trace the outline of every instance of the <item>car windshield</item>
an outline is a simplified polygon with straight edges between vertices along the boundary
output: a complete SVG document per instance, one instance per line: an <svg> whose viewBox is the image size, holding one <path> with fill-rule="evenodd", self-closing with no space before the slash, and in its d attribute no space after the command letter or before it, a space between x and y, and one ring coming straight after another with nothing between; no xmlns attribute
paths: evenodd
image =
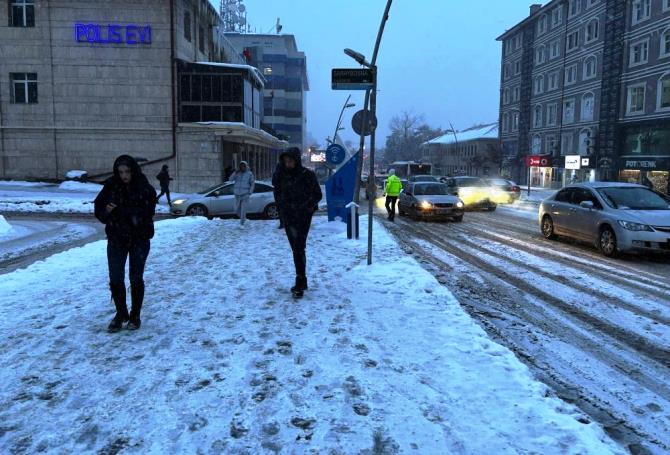
<svg viewBox="0 0 670 455"><path fill-rule="evenodd" d="M491 185L498 186L506 186L510 185L510 182L506 180L500 179L493 179L491 180L490 181Z"/></svg>
<svg viewBox="0 0 670 455"><path fill-rule="evenodd" d="M488 186L486 182L482 179L478 178L459 178L457 179L456 180L456 184L461 187L483 187Z"/></svg>
<svg viewBox="0 0 670 455"><path fill-rule="evenodd" d="M209 193L221 187L223 185L219 184L197 193L204 195Z"/></svg>
<svg viewBox="0 0 670 455"><path fill-rule="evenodd" d="M414 186L414 195L449 195L448 187L443 184L438 184L432 183L434 184L422 184Z"/></svg>
<svg viewBox="0 0 670 455"><path fill-rule="evenodd" d="M616 209L629 210L670 210L669 201L658 194L646 188L638 187L611 187L609 188L602 188L598 189L599 194L601 195L607 204Z"/></svg>

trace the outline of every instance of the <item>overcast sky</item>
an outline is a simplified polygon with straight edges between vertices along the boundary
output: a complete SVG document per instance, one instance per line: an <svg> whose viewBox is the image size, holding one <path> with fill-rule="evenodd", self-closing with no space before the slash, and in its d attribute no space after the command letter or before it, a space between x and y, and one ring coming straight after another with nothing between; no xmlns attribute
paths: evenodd
<svg viewBox="0 0 670 455"><path fill-rule="evenodd" d="M403 110L425 115L426 122L433 126L447 127L450 122L459 130L477 123L497 121L499 103L500 45L495 38L528 15L532 0L395 0L379 55L378 142L385 143L390 117ZM343 48L349 47L371 57L378 27L386 0L246 0L249 23L263 33L270 32L279 16L283 25L283 33L295 34L299 48L307 54L310 88L307 111L308 130L322 145L332 135L339 112L349 93L331 90L330 72L333 67L356 67L356 63L342 53ZM350 109L344 123L348 129L342 133L346 140L356 138L350 127L350 117L356 109ZM359 108L363 105L363 92L354 92L352 98Z"/></svg>

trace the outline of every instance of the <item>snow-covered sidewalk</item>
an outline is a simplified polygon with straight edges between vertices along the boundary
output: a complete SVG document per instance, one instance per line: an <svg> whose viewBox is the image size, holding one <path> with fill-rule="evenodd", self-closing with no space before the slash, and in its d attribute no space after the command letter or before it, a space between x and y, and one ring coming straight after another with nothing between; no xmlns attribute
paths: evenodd
<svg viewBox="0 0 670 455"><path fill-rule="evenodd" d="M0 181L0 212L57 213L78 213L87 214L95 212L93 202L96 196L103 186L95 183L84 183L73 181L67 181L58 185L54 184L16 181ZM169 213L169 208L165 197L163 197L156 209L156 213ZM171 198L176 199L182 195L178 193L173 193Z"/></svg>
<svg viewBox="0 0 670 455"><path fill-rule="evenodd" d="M231 221L186 218L159 222L146 273L147 293L142 330L111 335L104 330L113 313L107 290L105 242L97 242L53 257L0 278L0 453L89 453L250 453L585 454L623 453L595 424L589 423L574 408L553 397L508 350L495 343L464 312L449 291L400 250L387 233L377 225L374 266L364 266L365 241L346 241L342 225L317 218L309 241L310 288L304 301L293 301L286 290L293 280L290 253L285 237L272 222L252 222L242 231Z"/></svg>

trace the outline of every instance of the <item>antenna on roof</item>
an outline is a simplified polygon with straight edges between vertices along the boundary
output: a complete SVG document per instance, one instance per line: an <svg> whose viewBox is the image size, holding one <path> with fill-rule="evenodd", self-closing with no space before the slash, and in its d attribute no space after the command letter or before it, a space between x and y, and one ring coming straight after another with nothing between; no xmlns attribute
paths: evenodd
<svg viewBox="0 0 670 455"><path fill-rule="evenodd" d="M247 9L243 2L245 0L221 0L219 12L223 23L224 32L242 33L246 33L249 31L250 27L247 20Z"/></svg>

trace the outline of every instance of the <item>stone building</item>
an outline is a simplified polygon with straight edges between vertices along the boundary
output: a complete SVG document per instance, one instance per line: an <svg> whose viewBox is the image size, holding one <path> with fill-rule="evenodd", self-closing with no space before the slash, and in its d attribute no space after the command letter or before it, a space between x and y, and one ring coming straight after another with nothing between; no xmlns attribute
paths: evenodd
<svg viewBox="0 0 670 455"><path fill-rule="evenodd" d="M501 70L500 122L501 142L505 157L505 172L520 181L526 181L525 157L540 155L547 166L531 168L530 178L534 185L557 188L570 181L601 180L633 180L641 182L648 178L658 182L657 189L666 191L670 151L670 135L667 130L670 107L670 0L553 0L544 5L532 5L529 16L499 37L503 47ZM569 165L566 170L566 156L571 164L577 156L580 166ZM652 174L644 166L654 167Z"/></svg>
<svg viewBox="0 0 670 455"><path fill-rule="evenodd" d="M270 177L277 152L287 144L264 131L261 126L264 79L257 69L249 66L223 34L219 15L207 0L102 0L94 2L82 0L61 0L54 2L35 0L8 0L8 7L0 10L0 178L25 179L62 179L69 170L84 169L94 181L106 178L116 155L127 153L139 158L151 177L163 163L170 166L177 191L193 191L220 182L226 166L247 158L260 178Z"/></svg>

